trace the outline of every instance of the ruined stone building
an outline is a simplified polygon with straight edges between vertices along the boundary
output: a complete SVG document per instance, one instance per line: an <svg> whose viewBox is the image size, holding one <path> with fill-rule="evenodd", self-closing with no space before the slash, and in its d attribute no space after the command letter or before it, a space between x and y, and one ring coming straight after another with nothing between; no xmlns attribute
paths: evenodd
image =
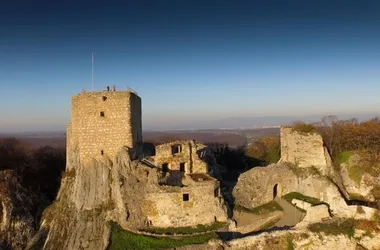
<svg viewBox="0 0 380 250"><path fill-rule="evenodd" d="M191 140L185 140L181 141L176 141L156 146L155 155L145 158L143 162L154 165L160 170L159 182L160 190L147 196L147 218L150 224L161 227L193 225L202 224L209 224L218 221L227 221L226 210L220 191L219 181L209 175L208 165L205 161L207 154L207 150L206 146Z"/></svg>
<svg viewBox="0 0 380 250"><path fill-rule="evenodd" d="M295 193L314 198L329 205L330 214L338 218L371 219L378 211L374 206L363 203L358 204L354 202L350 202L350 196L346 190L347 184L338 182L340 178L346 179L344 174L335 172L331 165L331 159L326 147L324 147L322 136L315 132L306 133L297 131L290 127L281 127L280 137L281 141L281 158L278 164L271 164L265 167L260 167L254 168L240 175L236 186L234 187L233 194L235 198L235 204L247 208L252 208L269 203L277 197L281 197L291 193ZM371 198L365 190L357 188L356 190L364 191L360 195L371 200ZM341 164L340 168L345 167Z"/></svg>
<svg viewBox="0 0 380 250"><path fill-rule="evenodd" d="M139 206L136 210L140 211L139 217L144 219L145 226L165 227L169 226L176 227L193 226L199 224L208 224L217 221L227 221L226 208L220 192L219 182L208 174L208 165L204 160L207 150L205 146L191 140L187 141L177 141L156 146L154 155L144 157L142 151L142 121L141 99L136 93L129 91L103 91L99 92L85 92L72 97L71 116L71 122L67 127L67 172L82 165L87 168L98 168L100 164L105 164L111 168L115 168L120 162L118 155L123 148L128 150L130 157L138 171L127 169L139 180L146 183L146 187L140 189L145 193L137 193L129 199L136 199L134 206ZM128 192L132 187L123 184L125 177L120 177L121 188ZM146 173L146 177L140 176L141 172ZM99 175L94 172L94 177ZM95 183L93 188L98 188Z"/></svg>

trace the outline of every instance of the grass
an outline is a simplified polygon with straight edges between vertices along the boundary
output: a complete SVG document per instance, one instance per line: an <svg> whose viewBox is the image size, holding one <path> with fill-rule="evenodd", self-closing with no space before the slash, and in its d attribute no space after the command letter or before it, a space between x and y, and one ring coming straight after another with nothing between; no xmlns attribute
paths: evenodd
<svg viewBox="0 0 380 250"><path fill-rule="evenodd" d="M362 178L363 173L364 174L361 168L355 165L351 166L349 166L347 167L349 178L352 180L359 186Z"/></svg>
<svg viewBox="0 0 380 250"><path fill-rule="evenodd" d="M307 133L316 133L317 131L315 127L311 124L307 124L302 122L297 122L292 125L292 130L297 132L309 134Z"/></svg>
<svg viewBox="0 0 380 250"><path fill-rule="evenodd" d="M140 230L143 231L158 234L166 234L170 235L177 234L190 234L199 233L216 230L221 228L222 227L227 225L226 223L222 222L216 222L210 225L198 225L195 227L181 227L173 228L175 227L161 228L145 228Z"/></svg>
<svg viewBox="0 0 380 250"><path fill-rule="evenodd" d="M283 196L282 198L286 200L291 204L292 204L292 200L295 199L301 200L309 203L313 205L327 204L314 197L307 196L297 192L292 192Z"/></svg>
<svg viewBox="0 0 380 250"><path fill-rule="evenodd" d="M361 200L365 201L366 200L361 194L357 193L350 193L349 195L349 199L352 200Z"/></svg>
<svg viewBox="0 0 380 250"><path fill-rule="evenodd" d="M355 184L360 185L361 180L364 173L367 173L372 176L378 176L380 173L379 169L380 163L378 158L374 157L374 153L364 150L358 150L354 151L345 151L340 154L336 159L336 161L339 165L343 163L348 163L349 159L353 154L357 154L360 158L360 162L356 165L352 164L347 164L346 168L348 172L349 178L355 182Z"/></svg>
<svg viewBox="0 0 380 250"><path fill-rule="evenodd" d="M246 212L257 214L259 214L258 215L276 211L283 211L282 207L276 202L274 201L272 201L263 205L252 208L247 208L236 205L235 208L236 210Z"/></svg>
<svg viewBox="0 0 380 250"><path fill-rule="evenodd" d="M294 247L293 240L291 235L290 234L287 238L287 250L292 250L296 249Z"/></svg>
<svg viewBox="0 0 380 250"><path fill-rule="evenodd" d="M142 235L134 234L128 231L122 229L117 223L111 222L111 234L110 243L107 249L110 250L122 250L126 249L137 250L155 250L173 248L194 244L203 244L208 242L208 241L217 237L216 233L209 233L201 235L195 236L175 237L177 238L169 237L153 237Z"/></svg>
<svg viewBox="0 0 380 250"><path fill-rule="evenodd" d="M318 170L313 166L309 168L302 168L297 164L289 163L285 163L286 166L298 177L307 177L311 175L317 177L315 176L320 176L320 174Z"/></svg>
<svg viewBox="0 0 380 250"><path fill-rule="evenodd" d="M380 234L380 230L378 227L378 222L370 220L361 220L347 219L343 221L337 221L330 223L319 223L313 224L308 227L310 231L315 232L323 232L327 235L337 235L342 234L346 235L351 238L355 235L355 229L365 230L364 236L372 237L374 235Z"/></svg>
<svg viewBox="0 0 380 250"><path fill-rule="evenodd" d="M350 238L354 237L355 229L355 221L352 219L346 219L348 220L341 221L337 221L329 223L316 223L308 226L308 229L313 232L322 232L326 234L327 235L337 235L342 234L346 235Z"/></svg>
<svg viewBox="0 0 380 250"><path fill-rule="evenodd" d="M345 151L343 152L338 156L336 160L339 164L346 163L347 163L349 159L352 155L353 153L350 151Z"/></svg>
<svg viewBox="0 0 380 250"><path fill-rule="evenodd" d="M283 196L282 198L289 202L292 205L302 212L306 212L307 211L303 209L298 207L294 204L292 202L293 199L296 199L304 201L309 203L313 205L319 205L324 204L328 206L329 208L329 204L321 201L318 199L313 197L307 196L297 192L292 192Z"/></svg>
<svg viewBox="0 0 380 250"><path fill-rule="evenodd" d="M372 232L376 234L380 234L380 229L378 228L378 224L379 225L377 221L370 220L366 220L362 219L363 220L356 220L355 223L355 227L358 229L364 230L370 233Z"/></svg>
<svg viewBox="0 0 380 250"><path fill-rule="evenodd" d="M274 219L269 221L260 226L259 230L257 231L262 231L272 227L273 226L282 218L276 218Z"/></svg>

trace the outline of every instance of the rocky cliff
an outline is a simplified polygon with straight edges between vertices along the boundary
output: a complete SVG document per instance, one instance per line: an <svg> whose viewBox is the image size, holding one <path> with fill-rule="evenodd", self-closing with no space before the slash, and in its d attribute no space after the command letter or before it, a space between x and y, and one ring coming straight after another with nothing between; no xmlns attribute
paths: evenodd
<svg viewBox="0 0 380 250"><path fill-rule="evenodd" d="M35 231L34 226L34 218L31 214L32 208L32 203L31 196L20 184L19 178L13 170L0 171L0 249L12 249L16 250L25 248L26 243L33 235Z"/></svg>
<svg viewBox="0 0 380 250"><path fill-rule="evenodd" d="M126 228L144 226L145 218L142 214L144 195L157 186L157 170L146 166L137 161L130 161L128 149L124 148L112 159L106 159L102 161L93 161L87 165L80 165L78 154L71 152L67 167L67 171L62 179L61 186L56 201L44 211L39 234L30 242L29 247L38 244L44 245L43 249L105 249L109 243L110 229L108 222L112 220Z"/></svg>
<svg viewBox="0 0 380 250"><path fill-rule="evenodd" d="M380 197L380 166L378 161L371 161L367 153L365 152L344 152L341 157L341 163L335 174L339 175L342 186L348 199L375 202L379 201Z"/></svg>
<svg viewBox="0 0 380 250"><path fill-rule="evenodd" d="M300 168L288 166L284 164L273 164L266 167L260 167L254 168L240 175L238 182L233 191L235 199L235 204L243 207L250 208L256 207L270 202L276 196L284 196L290 193L298 193L306 196L315 198L321 202L328 203L332 214L337 217L350 217L370 219L378 210L368 207L361 207L361 213L357 213L359 205L348 204L335 184L328 178L312 168Z"/></svg>
<svg viewBox="0 0 380 250"><path fill-rule="evenodd" d="M285 230L268 232L264 232L256 235L248 236L226 242L218 241L211 241L207 244L199 245L193 245L177 248L179 250L217 250L221 249L228 250L283 250L289 249L300 250L318 250L335 249L358 250L378 250L380 247L380 235L378 234L379 230L368 231L360 229L345 230L345 229L334 228L334 231L328 230L317 231L303 230Z"/></svg>

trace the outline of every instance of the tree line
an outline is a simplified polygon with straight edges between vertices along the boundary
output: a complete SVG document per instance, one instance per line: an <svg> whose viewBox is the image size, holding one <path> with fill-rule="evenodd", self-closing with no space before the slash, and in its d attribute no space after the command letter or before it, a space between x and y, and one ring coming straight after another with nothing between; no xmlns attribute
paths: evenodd
<svg viewBox="0 0 380 250"><path fill-rule="evenodd" d="M300 121L296 121L292 123L291 127L295 130L302 133L319 133L322 137L325 146L329 152L334 162L338 164L339 158L343 152L352 151L362 152L363 160L369 160L374 162L380 162L380 118L376 117L365 121L360 121L355 118L344 120L339 120L337 116L327 116L322 118L319 122L307 123ZM213 150L217 160L221 164L231 169L237 168L242 169L248 169L255 166L262 166L278 162L280 159L281 151L280 136L270 136L266 137L262 137L250 144L237 148L229 148L228 145L214 145Z"/></svg>
<svg viewBox="0 0 380 250"><path fill-rule="evenodd" d="M356 118L345 120L340 120L335 116L325 116L320 122L313 124L321 135L328 150L333 159L337 158L342 153L346 151L365 151L370 153L374 158L378 158L380 151L380 118L378 117L373 118L366 121L359 122Z"/></svg>
<svg viewBox="0 0 380 250"><path fill-rule="evenodd" d="M49 146L45 146L38 148L32 148L31 145L21 140L14 138L0 138L0 171L5 170L13 170L15 174L18 178L22 187L25 188L28 193L33 200L34 208L37 221L38 222L41 211L54 200L58 191L62 174L65 168L66 160L66 155L65 148L54 148Z"/></svg>

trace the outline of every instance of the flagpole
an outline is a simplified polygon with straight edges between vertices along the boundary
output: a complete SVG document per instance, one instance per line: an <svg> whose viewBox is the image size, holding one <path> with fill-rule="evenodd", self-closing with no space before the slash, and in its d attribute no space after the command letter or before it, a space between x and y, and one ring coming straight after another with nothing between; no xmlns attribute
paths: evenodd
<svg viewBox="0 0 380 250"><path fill-rule="evenodd" d="M94 90L94 60L93 51L92 54L92 93Z"/></svg>

